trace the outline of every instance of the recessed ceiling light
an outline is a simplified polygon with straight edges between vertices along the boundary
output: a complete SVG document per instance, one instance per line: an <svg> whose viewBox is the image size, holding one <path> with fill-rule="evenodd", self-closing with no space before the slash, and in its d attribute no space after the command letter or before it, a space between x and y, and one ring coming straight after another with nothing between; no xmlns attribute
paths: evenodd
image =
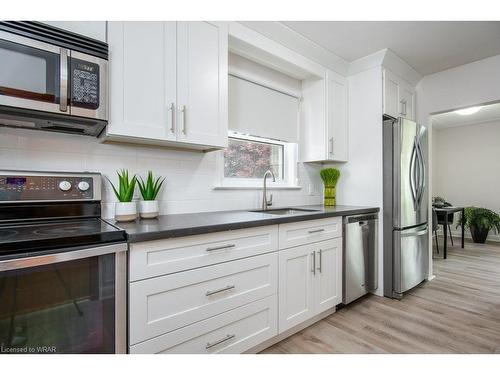
<svg viewBox="0 0 500 375"><path fill-rule="evenodd" d="M481 107L477 106L476 107L472 107L459 110L456 110L455 113L456 113L463 116L470 115L476 113L480 110L481 110Z"/></svg>

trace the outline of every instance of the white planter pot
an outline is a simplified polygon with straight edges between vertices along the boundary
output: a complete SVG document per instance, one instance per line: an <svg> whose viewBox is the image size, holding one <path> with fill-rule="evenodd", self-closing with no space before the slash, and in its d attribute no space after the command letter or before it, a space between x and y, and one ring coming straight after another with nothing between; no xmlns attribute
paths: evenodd
<svg viewBox="0 0 500 375"><path fill-rule="evenodd" d="M137 217L137 209L136 202L116 202L115 207L115 220L119 222L121 222L134 221Z"/></svg>
<svg viewBox="0 0 500 375"><path fill-rule="evenodd" d="M154 201L140 201L140 214L141 218L149 219L158 217L159 213L159 204L157 200L152 200Z"/></svg>

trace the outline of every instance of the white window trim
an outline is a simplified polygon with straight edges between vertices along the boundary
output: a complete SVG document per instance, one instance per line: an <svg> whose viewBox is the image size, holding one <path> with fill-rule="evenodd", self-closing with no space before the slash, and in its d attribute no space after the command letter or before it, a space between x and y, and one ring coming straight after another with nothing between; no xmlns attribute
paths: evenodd
<svg viewBox="0 0 500 375"><path fill-rule="evenodd" d="M301 189L298 179L298 144L262 138L230 131L227 137L252 141L261 142L265 141L274 144L283 146L284 170L284 176L283 180L274 182L268 177L267 184L268 189ZM262 178L255 179L237 178L224 178L224 151L219 151L217 154L216 166L217 170L217 179L213 189L262 189L263 182Z"/></svg>

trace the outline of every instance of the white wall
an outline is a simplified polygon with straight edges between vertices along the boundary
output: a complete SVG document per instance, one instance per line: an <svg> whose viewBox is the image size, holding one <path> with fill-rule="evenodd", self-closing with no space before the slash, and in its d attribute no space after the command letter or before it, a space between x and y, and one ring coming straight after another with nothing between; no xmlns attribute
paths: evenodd
<svg viewBox="0 0 500 375"><path fill-rule="evenodd" d="M417 94L416 104L417 108L417 118L420 123L429 127L430 131L429 143L430 151L430 160L433 160L433 135L431 119L431 114L439 113L480 104L495 102L500 100L500 55L495 56L426 76L420 81L416 88ZM429 174L431 179L429 183L432 188L434 184L433 177L435 175L431 162ZM432 257L430 257L429 277L432 277ZM433 193L432 190L429 195L429 207ZM430 249L432 249L432 237L429 238Z"/></svg>
<svg viewBox="0 0 500 375"><path fill-rule="evenodd" d="M15 129L0 127L0 168L7 169L62 171L94 171L102 173L116 183L116 170L127 167L131 173L138 173L144 176L148 169L166 177L166 182L160 197L162 214L257 208L261 202L261 190L214 190L213 186L216 180L216 153L200 153L188 151L171 150L149 146L138 146L122 144L102 144L95 138L46 132ZM304 188L300 190L278 190L273 192L275 206L284 206L322 203L318 192L315 196L307 195L309 182L320 187L319 166L305 166L299 164L299 175L300 183ZM105 181L103 191L103 216L109 218L113 216L113 204L116 200L107 181Z"/></svg>
<svg viewBox="0 0 500 375"><path fill-rule="evenodd" d="M500 121L486 123L440 129L434 129L435 133L434 143L436 147L433 155L434 177L434 195L442 196L454 205L486 207L500 213ZM490 233L489 239L500 239ZM453 226L452 231L458 232Z"/></svg>
<svg viewBox="0 0 500 375"><path fill-rule="evenodd" d="M337 199L339 204L380 207L379 220L379 287L376 293L383 296L383 215L382 211L383 203L383 157L382 148L383 144L382 131L382 68L379 66L356 74L349 77L349 162L337 166L341 171L341 177L338 182Z"/></svg>

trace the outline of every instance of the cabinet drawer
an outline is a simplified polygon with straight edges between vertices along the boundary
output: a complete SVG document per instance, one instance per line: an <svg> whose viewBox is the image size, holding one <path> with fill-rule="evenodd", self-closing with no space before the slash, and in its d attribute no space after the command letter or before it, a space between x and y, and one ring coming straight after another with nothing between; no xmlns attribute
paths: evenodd
<svg viewBox="0 0 500 375"><path fill-rule="evenodd" d="M130 283L130 343L134 344L180 328L276 293L278 279L277 268L278 252L253 257L202 268Z"/></svg>
<svg viewBox="0 0 500 375"><path fill-rule="evenodd" d="M336 217L332 218L298 222L283 224L279 226L279 248L282 249L298 246L342 236L342 217Z"/></svg>
<svg viewBox="0 0 500 375"><path fill-rule="evenodd" d="M197 354L208 353L241 353L276 335L277 335L277 296L274 295L199 322L130 347L130 354L171 353Z"/></svg>
<svg viewBox="0 0 500 375"><path fill-rule="evenodd" d="M278 250L278 225L269 226L222 232L162 240L134 243L130 245L130 280L134 281L219 263L274 251Z"/></svg>

